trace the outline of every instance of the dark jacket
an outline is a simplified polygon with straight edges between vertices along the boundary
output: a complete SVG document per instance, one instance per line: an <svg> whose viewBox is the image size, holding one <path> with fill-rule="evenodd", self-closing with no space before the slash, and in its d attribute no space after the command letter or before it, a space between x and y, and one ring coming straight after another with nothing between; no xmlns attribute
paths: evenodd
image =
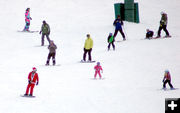
<svg viewBox="0 0 180 113"><path fill-rule="evenodd" d="M122 29L123 21L120 19L116 19L113 24L116 28L116 30L121 30Z"/></svg>
<svg viewBox="0 0 180 113"><path fill-rule="evenodd" d="M57 46L55 44L51 44L48 46L49 52L50 53L56 53Z"/></svg>
<svg viewBox="0 0 180 113"><path fill-rule="evenodd" d="M153 36L154 32L152 31L148 31L146 34L146 38L154 37Z"/></svg>
<svg viewBox="0 0 180 113"><path fill-rule="evenodd" d="M42 35L43 34L50 34L50 28L48 24L46 23L47 24L43 24L41 28Z"/></svg>
<svg viewBox="0 0 180 113"><path fill-rule="evenodd" d="M160 25L167 25L168 17L167 19L167 14L162 14L161 20L160 21Z"/></svg>

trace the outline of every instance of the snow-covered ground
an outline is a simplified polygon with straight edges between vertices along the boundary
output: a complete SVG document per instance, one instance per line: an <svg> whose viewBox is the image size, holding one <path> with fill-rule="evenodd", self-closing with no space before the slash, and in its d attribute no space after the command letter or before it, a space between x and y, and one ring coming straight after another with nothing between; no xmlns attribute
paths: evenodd
<svg viewBox="0 0 180 113"><path fill-rule="evenodd" d="M180 37L179 33L180 19L180 0L134 0L139 3L140 24L125 22L124 30L128 41L115 43L116 47L116 51L107 51L107 37L110 32L114 32L114 28L112 24L114 20L114 3L123 2L123 0L0 0L0 57L1 61L0 66L0 113L164 113L165 109L165 98L180 97L180 90L164 91L160 90L162 87L162 81L165 68L170 70L174 87L180 88ZM16 31L24 29L24 14L27 7L31 7L31 16L33 20L31 22L30 30L40 30L43 19L49 23L51 30L50 38L55 41L58 48L56 56L57 63L61 66L44 66L48 55L47 42L45 47L41 47L41 36L37 33L22 33ZM77 63L82 59L84 42L86 38L86 33L90 33L94 41L94 45L92 53L92 58L97 61L100 61L104 71L102 74L105 79L101 80L93 80L94 70L95 63ZM172 36L170 39L143 40L147 28L154 30L155 34L159 26L159 21L161 17L160 12L163 11L168 14L168 26L167 28ZM34 92L35 98L23 98L19 96L25 93L28 73L32 70L32 67L36 67L40 80L39 85L35 87ZM116 40L122 40L121 34L117 34ZM163 31L161 35L165 35Z"/></svg>

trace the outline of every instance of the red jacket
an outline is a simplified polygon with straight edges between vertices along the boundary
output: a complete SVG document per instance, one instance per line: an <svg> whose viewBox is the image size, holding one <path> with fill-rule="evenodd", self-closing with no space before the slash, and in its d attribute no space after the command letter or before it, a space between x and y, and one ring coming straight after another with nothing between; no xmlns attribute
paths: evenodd
<svg viewBox="0 0 180 113"><path fill-rule="evenodd" d="M100 72L100 70L103 70L101 66L99 65L100 66L97 65L94 67L95 71Z"/></svg>
<svg viewBox="0 0 180 113"><path fill-rule="evenodd" d="M28 79L31 83L32 84L36 84L36 82L39 82L38 74L33 72L33 71L29 73L28 78Z"/></svg>
<svg viewBox="0 0 180 113"><path fill-rule="evenodd" d="M171 80L171 77L169 72L167 73L165 73L164 78L164 79L169 80Z"/></svg>

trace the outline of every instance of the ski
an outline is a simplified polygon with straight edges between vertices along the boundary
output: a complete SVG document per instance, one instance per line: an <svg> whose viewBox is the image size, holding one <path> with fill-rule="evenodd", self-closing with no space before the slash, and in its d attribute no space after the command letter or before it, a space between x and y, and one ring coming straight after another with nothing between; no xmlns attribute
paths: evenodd
<svg viewBox="0 0 180 113"><path fill-rule="evenodd" d="M35 98L35 96L23 95L19 95L22 97L33 98Z"/></svg>
<svg viewBox="0 0 180 113"><path fill-rule="evenodd" d="M168 91L173 90L178 90L180 88L171 88L173 89L169 88L161 88L160 90Z"/></svg>
<svg viewBox="0 0 180 113"><path fill-rule="evenodd" d="M166 36L162 37L153 37L149 39L145 38L145 40L149 40L160 39L164 39L171 38L171 36Z"/></svg>
<svg viewBox="0 0 180 113"><path fill-rule="evenodd" d="M85 61L81 60L80 63L95 63L97 61Z"/></svg>
<svg viewBox="0 0 180 113"><path fill-rule="evenodd" d="M40 32L38 31L16 31L18 32L31 33Z"/></svg>
<svg viewBox="0 0 180 113"><path fill-rule="evenodd" d="M45 66L61 66L61 64L51 65L46 65L45 63Z"/></svg>

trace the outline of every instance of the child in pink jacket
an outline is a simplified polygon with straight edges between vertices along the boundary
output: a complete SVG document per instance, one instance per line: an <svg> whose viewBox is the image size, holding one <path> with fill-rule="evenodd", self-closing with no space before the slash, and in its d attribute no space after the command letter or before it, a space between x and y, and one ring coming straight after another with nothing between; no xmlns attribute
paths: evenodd
<svg viewBox="0 0 180 113"><path fill-rule="evenodd" d="M95 80L98 73L101 80L102 77L100 71L101 69L103 73L103 70L101 66L100 67L100 62L97 62L97 65L93 68L95 69L95 73L94 78L95 78Z"/></svg>

